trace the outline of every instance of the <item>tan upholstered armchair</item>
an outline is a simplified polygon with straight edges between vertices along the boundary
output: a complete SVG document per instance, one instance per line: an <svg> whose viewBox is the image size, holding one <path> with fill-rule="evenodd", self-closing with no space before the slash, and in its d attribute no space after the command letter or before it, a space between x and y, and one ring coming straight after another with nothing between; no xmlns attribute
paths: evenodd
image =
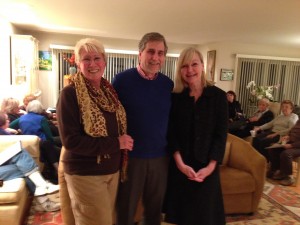
<svg viewBox="0 0 300 225"><path fill-rule="evenodd" d="M223 164L220 169L221 183L226 214L253 213L257 210L258 205L262 195L265 180L267 163L265 158L260 154L247 142L233 135L228 134L225 155L223 160Z"/></svg>

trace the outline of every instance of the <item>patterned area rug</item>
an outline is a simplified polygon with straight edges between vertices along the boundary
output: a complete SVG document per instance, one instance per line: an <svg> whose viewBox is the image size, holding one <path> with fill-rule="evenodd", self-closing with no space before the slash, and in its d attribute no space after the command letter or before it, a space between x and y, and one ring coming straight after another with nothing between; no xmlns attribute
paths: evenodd
<svg viewBox="0 0 300 225"><path fill-rule="evenodd" d="M263 197L260 202L258 211L254 215L250 216L245 215L233 216L227 217L227 225L260 225L264 224L269 225L295 225L300 224L300 195L296 193L287 187L271 184L273 183L266 182L264 189ZM30 215L25 225L63 225L62 219L60 211L56 212L51 212L43 213L35 212L33 208L30 211ZM166 225L168 223L161 223Z"/></svg>
<svg viewBox="0 0 300 225"><path fill-rule="evenodd" d="M258 210L254 215L250 216L237 216L227 217L227 225L259 225L263 224L272 225L295 225L300 224L300 195L292 191L290 188L266 182L264 189L263 197L260 202Z"/></svg>

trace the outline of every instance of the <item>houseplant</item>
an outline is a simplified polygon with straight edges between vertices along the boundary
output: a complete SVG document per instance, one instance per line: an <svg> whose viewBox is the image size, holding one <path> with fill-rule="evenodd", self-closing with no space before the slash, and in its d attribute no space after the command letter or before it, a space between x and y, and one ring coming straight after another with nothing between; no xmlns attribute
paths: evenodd
<svg viewBox="0 0 300 225"><path fill-rule="evenodd" d="M259 100L263 98L266 98L270 100L270 101L274 101L274 98L273 93L274 89L278 89L280 85L280 84L273 85L269 86L259 86L253 81L252 81L248 83L247 88L248 90L249 88L251 96L249 99L250 103L255 103Z"/></svg>

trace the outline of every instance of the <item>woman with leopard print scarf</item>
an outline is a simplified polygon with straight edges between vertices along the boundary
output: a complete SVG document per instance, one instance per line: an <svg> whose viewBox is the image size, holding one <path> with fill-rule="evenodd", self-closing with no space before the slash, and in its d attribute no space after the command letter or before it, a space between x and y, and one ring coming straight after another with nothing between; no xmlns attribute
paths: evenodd
<svg viewBox="0 0 300 225"><path fill-rule="evenodd" d="M108 81L103 76L107 60L103 45L98 40L90 38L79 40L75 47L75 59L78 71L71 79L69 85L64 88L61 92L57 106L57 115L60 133L63 145L60 166L61 172L63 167L63 174L60 173L60 185L66 184L67 188L62 188L61 195L62 199L70 199L72 210L71 212L67 201L62 201L62 212L63 220L68 221L75 220L77 225L86 224L90 224L105 225L114 223L113 219L116 194L120 175L121 181L126 180L126 156L127 150L132 150L133 146L133 140L130 136L126 134L127 124L125 111L118 99L116 92ZM69 217L73 214L73 218Z"/></svg>

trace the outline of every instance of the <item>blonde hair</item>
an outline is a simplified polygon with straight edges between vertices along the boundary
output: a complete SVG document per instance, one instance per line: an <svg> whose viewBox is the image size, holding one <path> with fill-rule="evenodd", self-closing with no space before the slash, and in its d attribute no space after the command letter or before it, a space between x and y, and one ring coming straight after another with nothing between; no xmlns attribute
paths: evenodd
<svg viewBox="0 0 300 225"><path fill-rule="evenodd" d="M8 98L4 98L1 105L1 111L5 112L6 113L10 113L8 114L14 113L14 109L19 108L19 100L18 100L14 98L10 97Z"/></svg>
<svg viewBox="0 0 300 225"><path fill-rule="evenodd" d="M186 82L182 79L181 74L181 68L184 64L189 63L191 62L193 57L195 54L198 55L199 58L202 64L204 63L203 57L202 55L196 48L192 47L187 47L189 48L186 48L181 52L177 63L175 75L175 79L173 92L178 93L182 92L184 89L184 88L188 86ZM201 80L202 84L204 87L209 86L213 86L214 84L214 82L207 80L207 78L204 70L203 69L201 76Z"/></svg>
<svg viewBox="0 0 300 225"><path fill-rule="evenodd" d="M38 98L32 94L29 94L27 95L23 98L23 103L25 106L29 105L27 104L33 100L36 100Z"/></svg>
<svg viewBox="0 0 300 225"><path fill-rule="evenodd" d="M75 60L77 64L79 63L81 59L80 57L80 53L82 50L83 49L88 52L94 51L98 53L103 55L106 64L107 60L107 56L103 45L99 40L92 38L85 38L80 40L76 43L74 52L75 56Z"/></svg>

